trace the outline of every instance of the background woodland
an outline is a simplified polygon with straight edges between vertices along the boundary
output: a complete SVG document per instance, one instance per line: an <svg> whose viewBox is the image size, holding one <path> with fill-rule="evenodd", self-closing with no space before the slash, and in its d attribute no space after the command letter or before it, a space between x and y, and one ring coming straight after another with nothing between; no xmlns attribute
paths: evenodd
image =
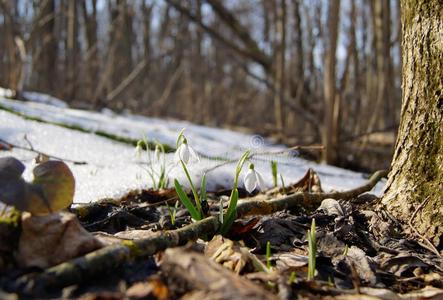
<svg viewBox="0 0 443 300"><path fill-rule="evenodd" d="M399 1L303 0L261 0L239 1L204 0L116 0L112 1L90 0L16 0L0 0L0 86L18 91L29 90L47 93L65 100L73 107L100 109L106 107L118 111L127 111L151 116L176 118L211 126L240 128L267 136L289 145L305 145L321 143L327 147L322 159L330 163L350 168L369 171L389 165L399 120L401 95L401 69Z"/></svg>

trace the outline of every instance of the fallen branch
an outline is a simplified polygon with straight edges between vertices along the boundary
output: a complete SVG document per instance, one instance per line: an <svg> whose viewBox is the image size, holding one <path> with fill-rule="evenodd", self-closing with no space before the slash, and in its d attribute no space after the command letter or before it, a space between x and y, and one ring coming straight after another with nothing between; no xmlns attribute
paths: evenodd
<svg viewBox="0 0 443 300"><path fill-rule="evenodd" d="M147 257L165 249L182 245L199 238L211 236L217 233L221 225L218 220L218 216L212 216L175 230L160 232L153 236L143 239L134 240L108 246L83 256L50 268L32 277L27 275L17 279L17 289L24 290L33 294L51 289L56 289L79 283L100 274L104 274L130 260L139 257ZM252 199L240 201L237 208L237 219L250 215L262 215L271 214L283 210L291 209L291 210L318 206L325 198L342 199L351 199L371 190L381 178L387 176L387 171L378 171L371 176L367 183L357 188L342 192L335 192L318 194L310 193L297 193L272 200L256 200Z"/></svg>

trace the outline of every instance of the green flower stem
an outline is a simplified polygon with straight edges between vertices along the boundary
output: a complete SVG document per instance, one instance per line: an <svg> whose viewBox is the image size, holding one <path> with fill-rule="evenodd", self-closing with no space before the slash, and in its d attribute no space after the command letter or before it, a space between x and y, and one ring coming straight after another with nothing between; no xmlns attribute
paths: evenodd
<svg viewBox="0 0 443 300"><path fill-rule="evenodd" d="M187 178L190 184L191 188L195 201L197 208L201 215L203 215L202 209L199 196L194 185L192 180L188 171L185 163L180 159L180 161L181 163Z"/></svg>

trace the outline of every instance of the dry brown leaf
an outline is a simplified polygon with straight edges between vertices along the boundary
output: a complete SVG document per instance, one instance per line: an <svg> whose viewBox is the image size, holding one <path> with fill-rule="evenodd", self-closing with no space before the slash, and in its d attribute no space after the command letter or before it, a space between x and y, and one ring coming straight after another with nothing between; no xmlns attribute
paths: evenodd
<svg viewBox="0 0 443 300"><path fill-rule="evenodd" d="M28 213L23 213L22 218L22 231L19 242L18 255L18 260L19 264L25 267L37 266L43 268L49 267L90 252L103 246L103 244L90 233L83 228L74 214L63 212L42 216L33 216Z"/></svg>
<svg viewBox="0 0 443 300"><path fill-rule="evenodd" d="M206 248L205 253L206 256L211 258L214 261L233 271L237 274L239 274L250 260L246 247L238 242L234 242L221 236L222 235L217 235L209 242ZM242 251L242 247L246 249L246 251Z"/></svg>
<svg viewBox="0 0 443 300"><path fill-rule="evenodd" d="M276 261L276 267L278 270L297 269L306 267L308 264L308 256L302 255L300 255L296 253L281 253L283 254L278 254L272 255L271 259Z"/></svg>
<svg viewBox="0 0 443 300"><path fill-rule="evenodd" d="M198 253L192 252L184 248L176 248L172 249L167 249L161 264L161 268L167 279L186 287L191 294L187 294L184 298L189 299L264 299L276 299L278 298L261 287L242 277L237 275L202 255Z"/></svg>
<svg viewBox="0 0 443 300"><path fill-rule="evenodd" d="M140 282L135 284L129 288L126 292L126 296L132 299L143 299L152 298L160 300L165 300L169 298L169 291L167 286L158 278L154 278L146 282Z"/></svg>
<svg viewBox="0 0 443 300"><path fill-rule="evenodd" d="M288 190L286 191L295 192L306 192L319 193L323 192L321 185L320 179L318 175L313 169L309 168L308 170L302 178L297 182L293 184L286 188Z"/></svg>

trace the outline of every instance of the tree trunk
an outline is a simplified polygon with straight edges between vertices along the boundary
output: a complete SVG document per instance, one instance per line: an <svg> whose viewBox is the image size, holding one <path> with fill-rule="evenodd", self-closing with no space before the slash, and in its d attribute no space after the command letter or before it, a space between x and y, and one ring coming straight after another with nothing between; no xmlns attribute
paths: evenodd
<svg viewBox="0 0 443 300"><path fill-rule="evenodd" d="M284 134L283 128L284 120L283 96L285 91L285 59L286 37L286 0L281 0L276 2L276 8L275 27L276 29L274 55L275 55L274 62L275 60L274 71L274 81L276 90L274 93L274 109L275 127L277 132L277 136L279 140L283 138Z"/></svg>
<svg viewBox="0 0 443 300"><path fill-rule="evenodd" d="M328 163L333 164L337 163L338 121L338 106L336 102L336 54L338 35L339 18L340 8L340 0L334 0L329 2L328 15L328 28L329 34L328 48L325 59L324 82L324 92L325 104L323 130L323 143L325 147L323 160Z"/></svg>
<svg viewBox="0 0 443 300"><path fill-rule="evenodd" d="M68 101L68 102L74 100L76 96L77 78L77 71L78 65L77 57L78 45L77 38L78 34L77 11L76 1L68 1L67 6L67 23L66 50L65 57L67 82L66 87L64 93L64 99Z"/></svg>
<svg viewBox="0 0 443 300"><path fill-rule="evenodd" d="M39 1L38 8L39 12L36 16L33 26L37 28L39 32L38 36L35 40L35 44L33 51L32 58L34 62L35 73L37 85L36 90L48 93L54 93L56 86L54 78L57 76L57 62L58 46L55 37L55 0L49 0L47 1Z"/></svg>
<svg viewBox="0 0 443 300"><path fill-rule="evenodd" d="M84 27L86 39L86 48L87 50L84 59L86 63L87 75L87 80L84 84L86 90L83 95L87 98L92 98L96 87L96 83L95 82L98 77L99 69L99 63L97 39L97 31L98 27L97 20L97 0L93 0L89 1L89 5L92 11L88 14L88 5L87 0L83 0L81 3L81 10L83 15Z"/></svg>
<svg viewBox="0 0 443 300"><path fill-rule="evenodd" d="M390 173L382 202L394 217L406 222L410 221L417 230L426 237L441 251L443 246L443 97L443 3L438 0L402 0L401 4L403 65L402 70L402 106L400 126Z"/></svg>
<svg viewBox="0 0 443 300"><path fill-rule="evenodd" d="M375 106L369 121L367 132L371 132L377 128L382 128L386 127L386 122L391 123L386 117L385 112L391 101L389 89L393 87L389 85L390 81L390 18L389 1L374 1L372 3L374 32L374 41L376 53L375 55L376 73L377 74L375 83L376 91Z"/></svg>

